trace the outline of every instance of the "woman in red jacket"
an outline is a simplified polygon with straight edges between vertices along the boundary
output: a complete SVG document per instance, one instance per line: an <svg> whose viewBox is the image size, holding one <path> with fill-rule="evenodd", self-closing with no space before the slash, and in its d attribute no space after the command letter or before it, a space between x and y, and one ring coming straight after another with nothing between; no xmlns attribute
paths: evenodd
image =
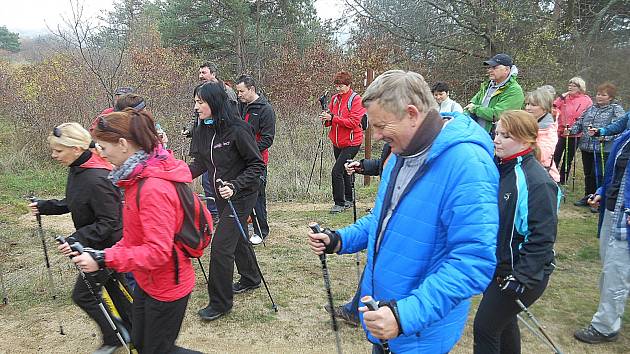
<svg viewBox="0 0 630 354"><path fill-rule="evenodd" d="M191 183L192 178L187 165L162 148L150 112L128 109L99 117L93 135L102 149L102 155L117 167L110 174L109 179L122 190L124 196L123 219L123 237L117 244L102 251L86 252L72 259L84 272L93 272L101 268L110 268L120 272L132 272L137 282L134 294L132 329L132 341L141 354L151 353L192 352L175 345L190 295L195 283L195 276L191 261L174 242L174 235L182 226L184 214L174 182ZM140 194L138 184L139 180L144 180Z"/></svg>
<svg viewBox="0 0 630 354"><path fill-rule="evenodd" d="M571 164L577 149L577 142L582 134L577 134L567 137L562 134L567 127L572 127L581 114L589 108L592 104L592 100L586 93L586 85L584 80L579 77L575 77L569 80L568 87L568 91L564 93L554 101L553 105L559 114L557 125L559 139L554 152L554 161L560 170L560 184L565 184L571 168Z"/></svg>
<svg viewBox="0 0 630 354"><path fill-rule="evenodd" d="M330 212L335 213L341 212L352 205L352 194L351 177L345 173L344 163L348 160L352 160L359 151L363 137L363 131L360 122L366 111L362 104L361 97L349 87L353 80L349 72L341 71L334 76L334 84L338 93L332 96L329 110L320 114L320 118L325 126L331 127L328 135L333 145L333 151L336 160L331 173L334 204Z"/></svg>

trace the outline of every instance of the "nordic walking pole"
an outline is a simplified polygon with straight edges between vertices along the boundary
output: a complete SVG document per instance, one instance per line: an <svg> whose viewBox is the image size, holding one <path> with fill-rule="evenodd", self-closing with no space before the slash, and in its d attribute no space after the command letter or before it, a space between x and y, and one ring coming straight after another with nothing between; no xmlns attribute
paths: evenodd
<svg viewBox="0 0 630 354"><path fill-rule="evenodd" d="M517 317L519 321L527 327L530 332L534 335L543 343L548 346L556 353L556 351L554 347L538 332L524 319L519 315L521 314L517 314Z"/></svg>
<svg viewBox="0 0 630 354"><path fill-rule="evenodd" d="M39 212L36 215L36 219L38 224L37 233L39 234L42 244L49 283L49 288L52 293L52 297L53 301L57 302L57 297L56 293L49 259L47 250L47 246L44 235L42 223L42 218ZM54 311L59 325L59 332L61 335L65 335L62 324L57 311ZM28 198L32 203L36 203L38 201L36 197L32 196Z"/></svg>
<svg viewBox="0 0 630 354"><path fill-rule="evenodd" d="M562 352L549 336L537 320L524 304L523 304L521 300L517 298L515 301L519 307L523 310L536 326L538 329L548 341L554 349L555 353L558 354L562 354Z"/></svg>
<svg viewBox="0 0 630 354"><path fill-rule="evenodd" d="M366 305L369 309L370 311L374 311L378 310L379 306L379 303L372 298L372 297L368 295L361 298L360 301ZM388 340L380 339L381 346L385 354L387 354L391 353L388 342Z"/></svg>
<svg viewBox="0 0 630 354"><path fill-rule="evenodd" d="M600 139L600 148L601 166L601 173L602 183L600 184L604 184L603 183L605 176L604 177L605 169L604 150L604 141Z"/></svg>
<svg viewBox="0 0 630 354"><path fill-rule="evenodd" d="M355 184L355 172L353 172L351 176L351 183L353 203L353 222L356 223L357 219L356 195ZM357 276L357 280L359 284L361 280L360 261L360 255L358 251L356 254L355 252L355 257ZM350 164L353 160L350 159L345 162Z"/></svg>
<svg viewBox="0 0 630 354"><path fill-rule="evenodd" d="M260 225L255 208L255 206L252 210L253 218L252 223L256 223L258 230L260 238L261 236L263 247L266 247L262 233L262 231Z"/></svg>
<svg viewBox="0 0 630 354"><path fill-rule="evenodd" d="M336 344L337 348L337 353L342 354L341 345L337 322L336 318L335 311L334 303L331 289L330 280L327 264L326 257L326 253L322 253L319 257L321 262L324 284L327 293L328 303L331 309L332 328L335 333ZM323 231L317 223L313 222L308 225L314 233L322 233Z"/></svg>
<svg viewBox="0 0 630 354"><path fill-rule="evenodd" d="M276 312L278 312L278 308L274 301L269 289L269 288L257 261L256 255L254 250L245 232L236 212L232 202L230 198L228 198L227 201L240 233L244 240L246 245L248 245L250 251L253 259L253 261L264 285L269 297L272 304L272 309ZM230 184L225 182L220 179L217 179L216 182L223 186L229 186Z"/></svg>
<svg viewBox="0 0 630 354"><path fill-rule="evenodd" d="M0 264L0 283L2 291L2 303L3 305L7 305L8 303L8 294L5 285L3 273L3 270Z"/></svg>
<svg viewBox="0 0 630 354"><path fill-rule="evenodd" d="M126 349L127 353L131 353L130 349L124 339L123 339L121 334L108 312L105 308L102 300L96 293L93 288L91 283L87 278L85 274L79 267L75 265L76 269L79 271L80 275L86 286L88 290L97 302L99 308L115 333L117 337L120 342ZM77 252L81 255L84 251L84 247L79 243L77 242L70 245L71 250ZM63 236L60 236L55 239L61 245L67 242ZM73 256L68 257L73 259Z"/></svg>
<svg viewBox="0 0 630 354"><path fill-rule="evenodd" d="M310 186L311 181L313 176L314 170L318 157L322 155L323 149L323 140L325 132L325 128L322 122L322 131L320 137L316 154L314 158L309 177L307 185L306 193L308 194ZM321 166L320 168L320 176L321 174Z"/></svg>

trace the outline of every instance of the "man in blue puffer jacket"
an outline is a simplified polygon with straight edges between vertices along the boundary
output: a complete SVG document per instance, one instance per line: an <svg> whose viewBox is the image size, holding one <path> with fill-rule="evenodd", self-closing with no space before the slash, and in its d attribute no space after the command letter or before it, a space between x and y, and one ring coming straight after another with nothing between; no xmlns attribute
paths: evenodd
<svg viewBox="0 0 630 354"><path fill-rule="evenodd" d="M353 253L368 248L367 263L361 286L361 296L370 295L382 305L375 312L361 306L361 319L369 341L374 344L373 353L384 353L379 340L388 340L392 353L446 353L455 345L462 333L467 317L471 297L484 291L489 283L496 265L495 250L498 225L498 173L493 160L493 145L487 133L469 117L456 113L449 117L440 117L427 83L418 73L393 70L380 75L366 91L363 100L376 138L390 143L392 155L384 168L373 212L360 219L354 224L339 230L309 235L308 243L315 253Z"/></svg>

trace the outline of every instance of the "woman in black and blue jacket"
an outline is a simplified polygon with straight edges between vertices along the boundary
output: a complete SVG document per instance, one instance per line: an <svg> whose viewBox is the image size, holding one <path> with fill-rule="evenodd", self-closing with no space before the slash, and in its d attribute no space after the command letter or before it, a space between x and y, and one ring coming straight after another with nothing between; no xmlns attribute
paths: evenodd
<svg viewBox="0 0 630 354"><path fill-rule="evenodd" d="M536 143L538 128L536 119L530 114L524 111L506 111L501 115L496 127L495 150L500 174L499 201L499 227L496 252L497 266L493 280L485 291L474 321L474 354L507 353L520 353L520 335L516 315L522 310L515 300L520 299L526 306L530 306L541 296L545 289L554 266L554 246L557 230L557 211L561 194L559 188L536 158L539 152Z"/></svg>

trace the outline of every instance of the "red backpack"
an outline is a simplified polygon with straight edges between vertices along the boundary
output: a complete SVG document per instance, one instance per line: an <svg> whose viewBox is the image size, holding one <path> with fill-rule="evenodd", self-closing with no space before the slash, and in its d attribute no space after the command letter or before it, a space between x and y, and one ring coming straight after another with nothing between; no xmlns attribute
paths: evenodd
<svg viewBox="0 0 630 354"><path fill-rule="evenodd" d="M203 254L205 248L210 244L213 233L213 228L212 217L206 206L190 188L186 183L178 182L174 182L175 187L184 213L184 217L181 229L174 235L174 245L190 258L200 258ZM144 178L138 181L138 188L136 194L136 203L139 210L140 207L140 192L145 180ZM175 273L176 283L179 283L178 274L179 269L177 253L173 248L173 254L175 262Z"/></svg>

